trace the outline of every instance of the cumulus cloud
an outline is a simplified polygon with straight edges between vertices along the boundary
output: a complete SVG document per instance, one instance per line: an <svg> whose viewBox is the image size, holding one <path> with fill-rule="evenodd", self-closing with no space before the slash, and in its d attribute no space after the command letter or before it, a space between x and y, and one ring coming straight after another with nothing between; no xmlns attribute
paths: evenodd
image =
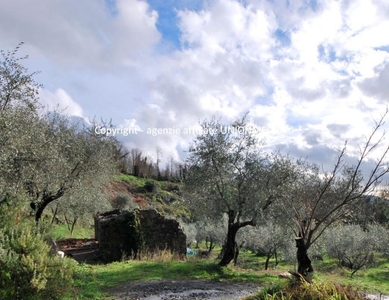
<svg viewBox="0 0 389 300"><path fill-rule="evenodd" d="M43 89L40 90L40 97L39 101L43 106L43 112L51 111L55 110L59 112L70 116L83 117L83 111L80 105L74 101L66 91L60 88L53 93L47 90Z"/></svg>
<svg viewBox="0 0 389 300"><path fill-rule="evenodd" d="M288 5L279 1L273 6L263 2L212 1L200 10L180 10L178 14L183 48L166 57L161 57L159 62L163 68L157 70L157 74L149 83L150 94L149 105L141 110L138 118L140 123L156 126L188 126L213 115L222 116L227 123L248 111L251 119L262 131L272 149L282 144L307 149L322 147L320 153L331 149L330 145L343 145L345 140L359 142L368 135L374 121L385 109L372 94L368 95L359 92L358 82L388 56L385 52L373 50L378 44L370 38L360 49L351 41L365 30L376 35L384 30L377 19L378 11L374 3L358 3L358 11L369 10L369 17L359 23L354 14L355 7L336 1L330 1L313 7L300 0ZM280 44L280 29L290 42ZM349 154L357 154L358 144L353 143ZM179 139L173 141L169 136L168 141L179 143Z"/></svg>
<svg viewBox="0 0 389 300"><path fill-rule="evenodd" d="M113 0L114 7L107 7L104 1L44 1L38 7L26 0L0 2L0 46L10 48L22 40L39 58L43 71L46 89L42 90L41 101L47 105L58 104L78 116L100 116L122 126L135 123L143 132L122 138L129 146L147 149L151 154L157 146L177 157L192 139L194 135L174 134L151 135L144 132L149 128L186 128L214 115L229 123L250 110L249 118L261 131L271 150L279 148L299 156L308 155L321 162L333 159L335 151L348 139L350 146L350 156L358 154L358 147L370 132L375 120L385 111L389 74L388 29L389 6L384 0L328 1L323 2L313 1L212 0L190 5L183 2L167 1L167 8L175 14L171 25L178 29L180 45L167 51L163 51L163 38L170 35L157 31L160 13L145 0Z"/></svg>
<svg viewBox="0 0 389 300"><path fill-rule="evenodd" d="M375 75L372 77L366 78L362 81L359 84L360 89L368 96L376 97L380 99L389 102L389 63L386 63L383 67L376 71Z"/></svg>
<svg viewBox="0 0 389 300"><path fill-rule="evenodd" d="M160 35L156 28L157 13L150 10L147 2L136 0L116 0L116 14L111 14L107 9L103 1L95 1L91 0L81 1L74 0L66 1L57 1L43 0L39 4L32 3L27 0L16 0L14 1L1 1L0 6L0 34L7 43L7 47L13 47L20 42L23 41L37 52L63 67L81 67L102 66L109 67L113 63L128 63L134 61L148 51L150 47L159 41Z"/></svg>

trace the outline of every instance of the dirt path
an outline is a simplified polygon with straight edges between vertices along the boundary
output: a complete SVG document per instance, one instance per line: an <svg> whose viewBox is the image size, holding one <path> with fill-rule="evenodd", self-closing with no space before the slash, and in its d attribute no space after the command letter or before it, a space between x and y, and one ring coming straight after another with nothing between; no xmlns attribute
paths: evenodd
<svg viewBox="0 0 389 300"><path fill-rule="evenodd" d="M260 289L258 285L251 283L237 283L216 281L196 280L160 280L156 281L152 281L131 283L118 287L116 287L106 291L113 297L113 299L130 300L140 299L145 300L170 299L168 300L179 299L195 300L206 299L218 300L225 299L237 299L254 293Z"/></svg>
<svg viewBox="0 0 389 300"><path fill-rule="evenodd" d="M139 282L130 283L110 289L106 291L110 296L110 299L123 300L173 300L177 299L186 300L199 300L203 299L210 300L224 300L239 299L245 296L255 294L260 288L260 286L252 283L240 283L216 281L198 280L158 280L153 281ZM366 295L368 299L375 300L389 300L389 295L370 293Z"/></svg>

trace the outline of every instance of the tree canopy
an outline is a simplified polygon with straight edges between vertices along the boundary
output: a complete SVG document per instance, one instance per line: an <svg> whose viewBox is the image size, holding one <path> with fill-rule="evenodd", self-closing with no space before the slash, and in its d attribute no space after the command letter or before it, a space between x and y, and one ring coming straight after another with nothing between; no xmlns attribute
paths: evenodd
<svg viewBox="0 0 389 300"><path fill-rule="evenodd" d="M254 226L262 214L275 199L281 196L283 186L290 174L288 166L282 156L266 154L260 150L263 143L257 139L255 129L248 124L245 116L229 125L225 125L215 118L202 123L202 133L196 137L189 152L188 162L188 173L185 180L187 191L191 193L186 201L193 210L195 215L215 219L221 219L223 215L228 215L228 230L225 247L225 254L220 264L225 266L234 258L235 237L238 230L243 227L250 225Z"/></svg>

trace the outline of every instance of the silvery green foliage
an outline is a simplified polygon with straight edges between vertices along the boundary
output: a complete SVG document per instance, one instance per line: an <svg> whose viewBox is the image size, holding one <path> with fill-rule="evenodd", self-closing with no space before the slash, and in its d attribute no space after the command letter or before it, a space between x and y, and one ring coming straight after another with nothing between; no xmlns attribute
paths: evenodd
<svg viewBox="0 0 389 300"><path fill-rule="evenodd" d="M186 223L181 220L180 223L186 236L187 244L188 246L196 241L197 229L195 225L195 223Z"/></svg>
<svg viewBox="0 0 389 300"><path fill-rule="evenodd" d="M199 219L220 220L224 215L228 216L226 240L222 258L219 264L225 267L235 257L236 247L235 237L239 230L247 226L254 226L262 218L264 213L275 200L280 198L284 191L284 187L290 175L290 161L279 155L271 155L261 152L262 142L258 141L255 128L247 123L246 116L230 125L223 124L214 118L202 123L202 131L195 139L190 149L187 161L187 170L185 178L186 201L194 216Z"/></svg>
<svg viewBox="0 0 389 300"><path fill-rule="evenodd" d="M330 257L338 259L339 263L340 264L352 270L354 273L363 267L368 265L374 262L374 251L381 249L383 243L380 240L385 239L385 231L387 236L387 231L375 226L368 226L365 231L360 225L338 225L328 229L324 235L326 251Z"/></svg>
<svg viewBox="0 0 389 300"><path fill-rule="evenodd" d="M282 196L282 200L277 202L272 211L275 218L283 221L285 225L294 228L295 234L303 238L304 244L307 250L318 240L328 227L342 220L351 220L360 207L362 198L374 192L377 186L389 170L386 162L389 148L384 148L381 153L374 153L379 157L376 161L368 160L381 143L383 137L377 136L382 125L385 114L375 127L371 135L360 149L360 157L355 159L357 164L349 164L345 161L348 159L346 146L341 150L331 171L325 171L319 166L304 160L290 160L294 174L289 182L287 191ZM364 179L362 171L368 161L374 165L369 174Z"/></svg>
<svg viewBox="0 0 389 300"><path fill-rule="evenodd" d="M19 193L22 188L22 181L23 173L22 166L25 162L22 158L20 152L23 145L28 145L34 142L35 138L39 137L39 130L34 130L39 122L39 117L36 111L38 107L38 92L41 86L33 78L36 73L30 73L21 63L28 57L17 57L18 50L22 44L19 44L14 51L0 51L0 204L15 200L15 195Z"/></svg>
<svg viewBox="0 0 389 300"><path fill-rule="evenodd" d="M196 217L219 220L224 214L230 214L231 221L240 224L249 222L251 226L262 217L262 211L268 207L282 192L282 188L285 180L289 174L289 170L282 157L275 155L268 155L260 150L264 143L256 139L255 130L244 118L230 125L226 125L214 118L201 124L203 133L198 135L191 146L187 160L188 170L186 175L185 186L187 194L186 201Z"/></svg>
<svg viewBox="0 0 389 300"><path fill-rule="evenodd" d="M375 243L374 250L385 255L389 255L389 246L388 248L389 242L389 229L383 226L384 225L374 224L370 224L367 228L368 232L374 237Z"/></svg>
<svg viewBox="0 0 389 300"><path fill-rule="evenodd" d="M20 59L15 58L16 51L6 53L2 52L2 59L0 63L0 194L0 204L20 199L17 195L25 195L35 212L36 220L39 220L47 205L76 190L84 187L89 190L93 187L98 193L102 184L110 180L116 169L115 152L115 141L107 137L95 135L93 131L81 130L78 125L71 123L67 117L56 113L51 113L42 117L37 110L37 101L39 86L32 78L33 74L28 74L26 69L20 63ZM88 197L94 198L93 191Z"/></svg>
<svg viewBox="0 0 389 300"><path fill-rule="evenodd" d="M102 193L98 188L91 185L90 186L79 183L75 186L58 201L51 202L48 207L58 216L65 221L68 226L69 231L72 233L76 224L87 221L88 225L92 225L93 216L100 212L110 211L112 207L108 200L107 196Z"/></svg>
<svg viewBox="0 0 389 300"><path fill-rule="evenodd" d="M111 180L115 172L114 145L110 139L96 135L90 132L83 131L79 131L76 124L72 124L66 117L53 113L46 118L42 129L44 133L42 137L42 142L45 146L36 150L35 159L36 163L31 166L35 173L29 178L25 185L32 202L36 203L38 211L46 205L60 198L74 189L80 189L80 186L86 186L89 190L93 188L97 191L101 190L101 186ZM93 198L95 193L90 193L89 197Z"/></svg>
<svg viewBox="0 0 389 300"><path fill-rule="evenodd" d="M237 239L239 244L243 244L244 248L254 251L261 255L266 256L268 255L273 256L277 252L278 258L290 261L295 261L296 257L294 246L292 243L293 232L276 224L270 220L264 224L259 226L246 228L242 229Z"/></svg>
<svg viewBox="0 0 389 300"><path fill-rule="evenodd" d="M139 207L136 203L134 203L132 198L130 195L126 194L121 194L117 196L112 200L112 207L116 209L125 210L132 210Z"/></svg>
<svg viewBox="0 0 389 300"><path fill-rule="evenodd" d="M35 161L36 153L44 144L39 146L35 144L35 141L40 142L41 132L35 129L39 128L41 122L38 115L23 107L13 109L0 112L0 202L4 202L9 201L12 195L16 195L23 191L24 187L23 184L29 177L33 176L33 168L31 168Z"/></svg>
<svg viewBox="0 0 389 300"><path fill-rule="evenodd" d="M17 57L17 53L23 43L21 43L12 51L0 51L1 58L0 59L0 112L8 110L12 108L21 107L28 108L28 110L33 111L37 108L37 96L41 85L35 82L36 81L32 78L38 73L36 72L29 74L27 68L22 65L23 60L27 59L27 56L23 57Z"/></svg>
<svg viewBox="0 0 389 300"><path fill-rule="evenodd" d="M220 220L204 220L196 222L191 223L187 223L181 222L185 233L187 237L187 243L200 243L203 241L211 241L212 239L213 244L217 244L222 245L224 242L226 235L226 227L227 229L226 223L227 221L225 217Z"/></svg>
<svg viewBox="0 0 389 300"><path fill-rule="evenodd" d="M225 242L225 238L227 233L227 221L225 217L223 219L217 220L200 221L196 223L196 227L197 231L196 236L196 241L200 242L205 240L210 241L212 240L213 244L216 244L221 245Z"/></svg>

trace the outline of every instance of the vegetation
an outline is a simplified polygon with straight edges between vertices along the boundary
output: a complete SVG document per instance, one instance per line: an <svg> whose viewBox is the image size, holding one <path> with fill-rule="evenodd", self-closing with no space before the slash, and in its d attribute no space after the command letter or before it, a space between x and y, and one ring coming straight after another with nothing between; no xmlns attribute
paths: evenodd
<svg viewBox="0 0 389 300"><path fill-rule="evenodd" d="M284 296L290 294L289 288L296 292L300 289L298 285L290 285L290 280L280 278L279 274L291 269L293 265L281 260L276 268L271 260L271 266L267 271L263 271L266 260L266 256L257 256L255 252L247 251L242 251L237 266L219 267L217 257L218 248L208 259L202 259L198 257L191 257L185 262L173 261L170 253L162 253L158 256L151 259L117 262L105 265L88 265L82 264L78 266L75 278L76 285L79 290L79 297L83 299L100 299L107 295L109 289L133 282L153 280L172 279L194 279L248 282L255 283L269 294L284 291ZM352 277L348 271L339 267L336 260L326 257L324 261L313 262L315 267L318 271L311 289L306 285L301 288L307 293L311 290L315 294L317 289L324 289L329 293L335 282L339 291L346 290L355 295L355 291L364 291L389 293L387 283L389 262L386 258L382 258L369 268L362 270ZM262 299L263 292L250 299ZM328 298L311 298L314 299L332 299ZM270 300L279 298L266 298ZM201 244L202 248L206 246Z"/></svg>
<svg viewBox="0 0 389 300"><path fill-rule="evenodd" d="M202 124L203 134L198 135L190 149L188 160L188 170L185 182L185 187L190 195L186 200L188 204L193 210L196 217L210 219L218 222L225 214L228 218L227 225L227 234L224 246L224 252L219 265L227 266L236 256L236 235L240 229L250 225L254 227L262 214L274 200L278 198L289 175L288 170L278 156L270 156L260 152L260 144L255 137L253 130L247 123L245 117L230 125L226 125L215 119Z"/></svg>
<svg viewBox="0 0 389 300"><path fill-rule="evenodd" d="M384 146L380 153L373 151L379 148L385 133L379 133L384 123L385 114L375 125L371 134L367 139L364 145L360 147L360 154L355 163L349 165L346 161L346 146L340 151L332 171L328 172L321 171L319 166L305 161L297 160L293 165L294 174L293 178L288 186L288 190L275 205L275 214L278 215L278 219L283 220L284 226L294 227L296 239L298 266L298 272L304 275L310 274L313 270L307 251L321 236L329 227L350 215L360 204L364 196L374 193L377 186L382 182L382 178L389 172L387 162L388 147ZM367 176L363 177L362 170L369 159L373 164ZM377 157L374 161L373 157Z"/></svg>
<svg viewBox="0 0 389 300"><path fill-rule="evenodd" d="M255 273L217 266L219 264L202 259L196 259L190 260L184 263L172 260L167 262L160 262L155 259L151 261L130 261L119 263L119 262L106 265L100 265L94 266L84 265L80 265L76 281L76 285L81 289L81 297L91 299L96 299L105 295L106 290L113 287L130 282L169 279L191 279L196 280L200 279L213 280L222 280L254 282L260 282L270 284L271 281L278 280L275 276L270 276L264 273Z"/></svg>
<svg viewBox="0 0 389 300"><path fill-rule="evenodd" d="M128 150L114 138L95 134L93 127L100 125L93 121L90 128L75 124L67 117L56 112L42 115L38 101L40 85L22 64L25 57L17 58L19 46L13 51L2 51L0 61L0 299L90 299L103 297L107 288L129 281L174 278L231 280L257 282L269 288L251 299L356 299L361 295L354 291L368 289L389 293L387 282L389 278L388 244L389 240L388 221L389 204L386 190L379 194L376 187L383 186L382 178L388 173L387 156L389 148L383 145L384 133L380 135L386 113L375 125L371 134L360 148L359 157L353 162L347 155L346 146L340 151L333 168L328 172L308 161L265 152L263 142L258 140L246 116L229 125L214 118L202 123L203 132L194 139L186 164L177 164L172 157L166 167L161 170L161 149L156 149L156 162L136 149ZM157 257L143 257L143 261L126 261L103 265L77 265L69 258L60 259L50 247L50 240L69 237L90 238L93 234L91 221L94 214L114 208L125 210L135 208L140 198L161 212L181 219L188 239L206 259L193 257L184 262L175 262L169 254L161 252ZM297 244L297 272L308 281L284 285L277 274L294 268ZM127 184L126 189L108 199L103 187L117 181ZM372 166L368 172L363 173L367 166ZM313 275L314 267L318 272ZM126 173L118 175L120 170Z"/></svg>
<svg viewBox="0 0 389 300"><path fill-rule="evenodd" d="M254 296L246 297L243 300L320 300L324 299L333 300L368 300L365 296L350 286L343 286L339 284L326 282L322 283L312 283L304 282L302 283L290 282L287 284L266 289Z"/></svg>
<svg viewBox="0 0 389 300"><path fill-rule="evenodd" d="M1 51L0 66L0 234L0 299L56 299L72 291L74 264L73 260L61 259L50 250L47 224L50 218L54 221L59 213L63 214L70 231L73 231L78 220L91 215L102 207L111 208L105 196L100 193L101 185L109 182L117 171L115 157L117 144L115 140L93 134L93 130L82 129L64 116L57 113L41 114L38 98L40 86L33 78L36 73L30 73L21 63L27 57L17 58L19 46L13 51ZM52 216L46 215L46 209L51 206Z"/></svg>
<svg viewBox="0 0 389 300"><path fill-rule="evenodd" d="M70 296L75 294L75 290L73 286L73 273L76 268L76 263L70 259L62 259L54 252L50 250L48 241L46 239L46 231L44 227L34 225L32 220L29 220L8 211L8 216L12 216L15 218L3 219L0 223L0 297L2 299L59 299L65 295Z"/></svg>

